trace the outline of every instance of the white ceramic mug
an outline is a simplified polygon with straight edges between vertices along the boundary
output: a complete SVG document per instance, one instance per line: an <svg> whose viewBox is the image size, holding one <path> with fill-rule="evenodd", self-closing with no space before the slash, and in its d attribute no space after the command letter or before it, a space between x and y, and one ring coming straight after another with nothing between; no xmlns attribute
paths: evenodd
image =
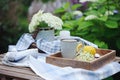
<svg viewBox="0 0 120 80"><path fill-rule="evenodd" d="M76 49L77 45L81 42L79 41L78 41L75 39L61 39L61 53L64 58L71 58L71 59L75 58L76 54Z"/></svg>

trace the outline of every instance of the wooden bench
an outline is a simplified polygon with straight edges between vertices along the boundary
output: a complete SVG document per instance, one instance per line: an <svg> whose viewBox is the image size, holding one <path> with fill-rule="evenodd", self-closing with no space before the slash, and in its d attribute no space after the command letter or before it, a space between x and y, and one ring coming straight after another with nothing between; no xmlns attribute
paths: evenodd
<svg viewBox="0 0 120 80"><path fill-rule="evenodd" d="M7 66L3 64L2 63L1 61L4 55L5 54L0 55L0 80L46 80L36 75L30 68L20 67L13 67ZM120 57L116 57L115 61L116 61L120 62Z"/></svg>
<svg viewBox="0 0 120 80"><path fill-rule="evenodd" d="M15 67L7 66L3 64L2 63L1 61L4 55L5 54L0 55L0 80L46 80L42 78L35 74L30 68L20 67Z"/></svg>

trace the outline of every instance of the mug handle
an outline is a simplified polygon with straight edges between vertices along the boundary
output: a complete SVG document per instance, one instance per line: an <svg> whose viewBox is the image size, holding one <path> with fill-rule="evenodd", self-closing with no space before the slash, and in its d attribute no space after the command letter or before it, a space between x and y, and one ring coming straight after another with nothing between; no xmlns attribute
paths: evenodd
<svg viewBox="0 0 120 80"><path fill-rule="evenodd" d="M78 41L78 45L76 47L76 56L80 55L79 52L81 52L83 50L84 44L82 41Z"/></svg>

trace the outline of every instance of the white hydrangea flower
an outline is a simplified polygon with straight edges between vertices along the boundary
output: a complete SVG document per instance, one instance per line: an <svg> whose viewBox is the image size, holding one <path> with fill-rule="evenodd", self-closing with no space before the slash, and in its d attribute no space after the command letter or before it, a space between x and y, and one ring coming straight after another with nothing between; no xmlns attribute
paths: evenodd
<svg viewBox="0 0 120 80"><path fill-rule="evenodd" d="M77 15L82 16L84 14L82 12L77 10L78 11L74 11L73 14L73 15Z"/></svg>
<svg viewBox="0 0 120 80"><path fill-rule="evenodd" d="M89 16L85 17L85 20L91 20L99 18L95 15L88 15Z"/></svg>
<svg viewBox="0 0 120 80"><path fill-rule="evenodd" d="M50 13L42 13L44 12L40 10L40 11L33 16L31 21L29 25L29 31L32 32L36 30L34 29L36 29L39 24L40 26L40 23L44 21L47 25L48 24L49 27L53 27L55 29L62 29L63 22L62 21L60 18L55 16Z"/></svg>
<svg viewBox="0 0 120 80"><path fill-rule="evenodd" d="M78 1L82 3L87 2L98 2L100 0L80 0Z"/></svg>
<svg viewBox="0 0 120 80"><path fill-rule="evenodd" d="M29 32L31 32L35 31L35 30L39 24L38 19L39 21L39 15L40 17L43 13L42 9L41 11L40 9L37 14L36 12L35 16L34 14L29 25Z"/></svg>
<svg viewBox="0 0 120 80"><path fill-rule="evenodd" d="M114 15L115 14L111 11L106 11L105 14L106 16L110 15Z"/></svg>

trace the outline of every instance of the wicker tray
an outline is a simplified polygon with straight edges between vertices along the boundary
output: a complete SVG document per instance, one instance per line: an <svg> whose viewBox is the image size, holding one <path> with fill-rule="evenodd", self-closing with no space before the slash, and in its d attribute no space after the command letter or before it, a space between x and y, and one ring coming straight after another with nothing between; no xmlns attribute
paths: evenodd
<svg viewBox="0 0 120 80"><path fill-rule="evenodd" d="M81 68L89 70L95 70L101 67L106 64L111 62L115 59L116 55L116 51L114 50L110 50L100 49L96 49L97 53L98 53L102 56L101 57L96 59L93 61L89 62L79 61L71 59L65 58L62 57L61 52L56 53L47 57L46 60L46 62L54 65L62 67L69 66L70 66L74 68Z"/></svg>

